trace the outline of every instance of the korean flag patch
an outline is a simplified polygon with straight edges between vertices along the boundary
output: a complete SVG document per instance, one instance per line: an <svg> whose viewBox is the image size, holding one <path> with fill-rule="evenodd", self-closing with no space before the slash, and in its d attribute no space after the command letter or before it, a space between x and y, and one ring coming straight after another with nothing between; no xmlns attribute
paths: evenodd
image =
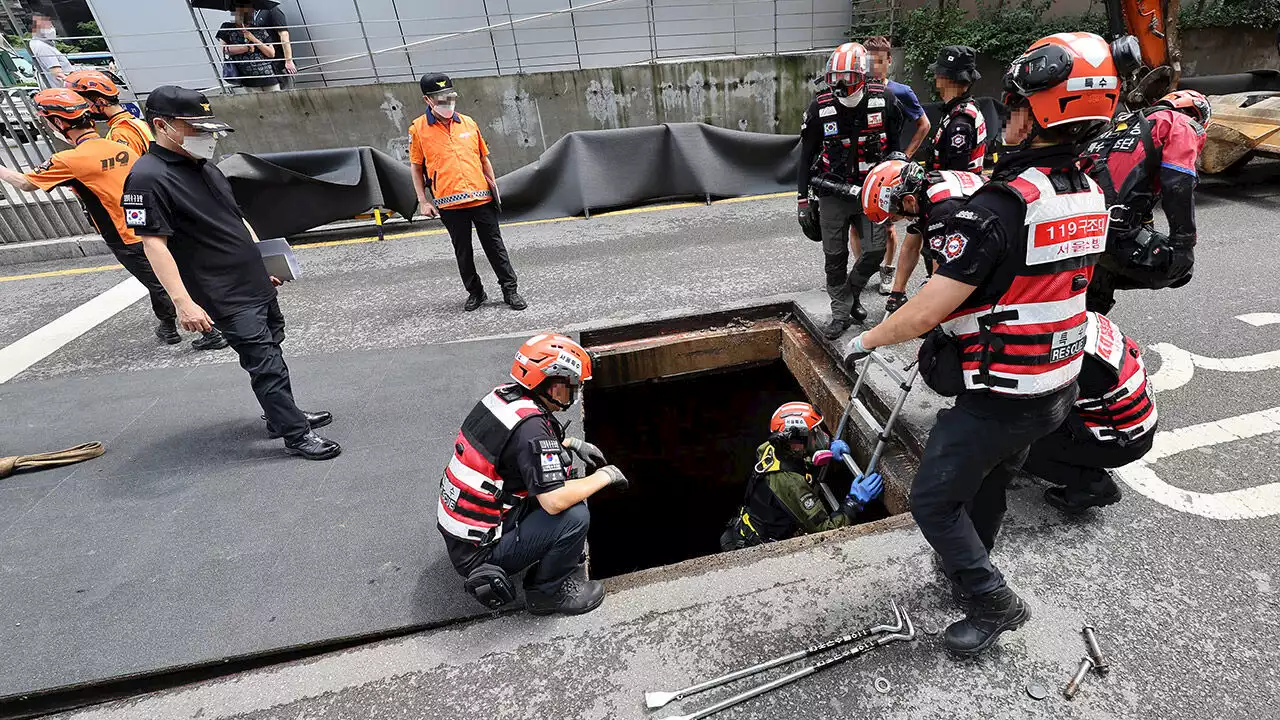
<svg viewBox="0 0 1280 720"><path fill-rule="evenodd" d="M824 123L824 136L832 136L838 134L838 123L834 121Z"/></svg>
<svg viewBox="0 0 1280 720"><path fill-rule="evenodd" d="M131 227L144 227L147 223L145 209L136 209L130 208L125 210L125 214L126 226Z"/></svg>

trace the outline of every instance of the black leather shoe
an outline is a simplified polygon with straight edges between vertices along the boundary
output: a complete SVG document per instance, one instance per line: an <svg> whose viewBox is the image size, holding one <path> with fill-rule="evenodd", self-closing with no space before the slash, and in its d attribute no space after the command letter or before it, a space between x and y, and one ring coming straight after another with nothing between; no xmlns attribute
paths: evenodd
<svg viewBox="0 0 1280 720"><path fill-rule="evenodd" d="M528 305L525 300L521 297L517 291L513 290L509 291L504 291L504 302L513 309L519 311L526 309Z"/></svg>
<svg viewBox="0 0 1280 720"><path fill-rule="evenodd" d="M474 293L470 294L464 306L464 310L468 312L474 311L482 305L488 298L487 294L482 290L478 293Z"/></svg>
<svg viewBox="0 0 1280 720"><path fill-rule="evenodd" d="M311 430L319 429L331 423L333 419L332 413L326 411L303 411ZM265 415L261 415L261 419L267 422L267 429L268 435L272 440L283 436L275 429L267 419Z"/></svg>
<svg viewBox="0 0 1280 720"><path fill-rule="evenodd" d="M1031 615L1029 608L1011 589L1005 586L984 595L974 596L971 607L967 610L965 618L949 626L946 630L944 640L949 651L962 656L976 655L991 646L1004 631L1017 629L1030 619Z"/></svg>
<svg viewBox="0 0 1280 720"><path fill-rule="evenodd" d="M861 304L857 296L855 295L854 303L850 310L851 319L856 323L860 324L864 322L868 316L868 312Z"/></svg>
<svg viewBox="0 0 1280 720"><path fill-rule="evenodd" d="M585 614L599 607L605 596L603 584L598 581L581 580L573 575L564 581L556 593L548 595L532 590L526 594L526 608L529 613L536 615L550 615L556 613L571 615Z"/></svg>
<svg viewBox="0 0 1280 720"><path fill-rule="evenodd" d="M286 450L289 454L297 455L310 460L327 460L337 457L342 452L339 444L309 431L309 432L297 440L284 442Z"/></svg>
<svg viewBox="0 0 1280 720"><path fill-rule="evenodd" d="M226 348L228 344L224 336L218 330L214 329L206 333L203 333L201 337L191 342L192 348L198 351L211 350L216 350Z"/></svg>
<svg viewBox="0 0 1280 720"><path fill-rule="evenodd" d="M166 344L171 345L177 344L181 342L181 337L174 321L162 321L155 327L155 333L158 338Z"/></svg>
<svg viewBox="0 0 1280 720"><path fill-rule="evenodd" d="M1084 513L1090 508L1107 506L1118 502L1122 497L1120 489L1114 485L1110 488L1106 488L1099 492L1068 493L1064 487L1051 487L1046 489L1044 495L1046 502L1056 508L1068 514L1077 515Z"/></svg>

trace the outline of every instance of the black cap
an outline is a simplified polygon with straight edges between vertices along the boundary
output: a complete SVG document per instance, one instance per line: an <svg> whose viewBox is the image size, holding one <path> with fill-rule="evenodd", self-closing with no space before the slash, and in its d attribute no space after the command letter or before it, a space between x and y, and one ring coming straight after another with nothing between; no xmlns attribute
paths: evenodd
<svg viewBox="0 0 1280 720"><path fill-rule="evenodd" d="M976 52L973 48L965 46L946 46L940 50L937 61L929 66L929 71L937 76L952 79L962 83L970 84L982 78L976 67Z"/></svg>
<svg viewBox="0 0 1280 720"><path fill-rule="evenodd" d="M198 91L170 85L158 87L147 96L145 110L148 119L156 116L183 120L198 130L205 132L226 132L235 131L232 127L214 117L207 97Z"/></svg>
<svg viewBox="0 0 1280 720"><path fill-rule="evenodd" d="M422 76L420 80L420 85L423 95L432 95L450 93L456 92L452 81L448 75L441 73L433 73Z"/></svg>

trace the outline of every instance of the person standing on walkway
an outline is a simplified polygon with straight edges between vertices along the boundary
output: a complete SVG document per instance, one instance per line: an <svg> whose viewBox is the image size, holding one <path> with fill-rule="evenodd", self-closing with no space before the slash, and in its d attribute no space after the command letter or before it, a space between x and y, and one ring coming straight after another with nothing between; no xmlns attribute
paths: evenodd
<svg viewBox="0 0 1280 720"><path fill-rule="evenodd" d="M211 162L219 136L233 129L213 116L207 98L199 92L175 86L157 87L146 99L146 114L156 137L148 153L136 163L126 182L122 203L127 225L141 237L147 256L177 308L178 318L185 329L207 331L217 327L238 355L264 413L269 437L283 437L286 451L313 460L326 460L341 454L340 445L313 432L333 420L329 412L303 412L296 405L281 347L285 325L274 288L281 281L268 275L249 226L236 203L229 181Z"/></svg>
<svg viewBox="0 0 1280 720"><path fill-rule="evenodd" d="M439 217L450 235L463 284L469 295L463 310L474 311L488 299L475 265L471 235L473 225L502 290L505 303L515 310L524 310L528 305L517 291L517 277L502 239L498 219L501 202L487 145L473 119L456 111L457 93L449 76L437 73L425 75L419 80L428 111L410 126L410 157L414 186L422 213L429 218Z"/></svg>
<svg viewBox="0 0 1280 720"><path fill-rule="evenodd" d="M139 239L127 225L121 203L125 180L138 156L125 146L99 136L95 129L90 103L83 97L69 89L49 89L38 92L33 99L36 111L54 134L71 145L72 149L59 152L39 167L25 174L0 166L0 179L20 190L28 192L38 189L48 192L58 187L68 187L76 193L108 247L118 260L149 292L153 311L159 322L155 329L156 336L169 345L180 343L174 304L150 266ZM191 344L197 350L212 350L226 347L227 343L217 330L210 329Z"/></svg>

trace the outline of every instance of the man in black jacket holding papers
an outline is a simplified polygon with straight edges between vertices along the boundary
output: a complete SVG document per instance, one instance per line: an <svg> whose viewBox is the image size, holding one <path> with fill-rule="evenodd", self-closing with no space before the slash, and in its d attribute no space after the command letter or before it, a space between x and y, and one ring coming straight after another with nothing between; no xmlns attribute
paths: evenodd
<svg viewBox="0 0 1280 720"><path fill-rule="evenodd" d="M239 356L241 366L250 374L252 388L262 407L270 437L282 437L287 451L311 460L327 460L341 453L340 446L312 431L333 421L330 412L302 412L295 403L281 347L285 326L274 288L281 280L268 275L251 230L236 203L228 181L211 161L218 138L233 129L213 117L207 99L199 92L174 86L157 87L147 98L146 113L157 138L129 174L122 200L126 223L141 239L149 261L177 308L179 323L188 331L220 330Z"/></svg>

